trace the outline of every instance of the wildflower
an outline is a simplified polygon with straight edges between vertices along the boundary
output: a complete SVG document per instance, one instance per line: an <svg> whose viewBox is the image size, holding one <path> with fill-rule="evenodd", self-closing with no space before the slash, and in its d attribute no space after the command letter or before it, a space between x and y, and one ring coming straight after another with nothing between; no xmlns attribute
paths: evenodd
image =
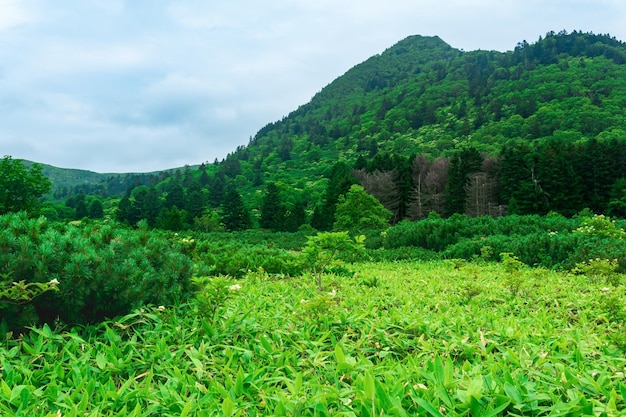
<svg viewBox="0 0 626 417"><path fill-rule="evenodd" d="M161 305L157 307L157 310L161 312L165 311L165 307L162 305Z"/></svg>
<svg viewBox="0 0 626 417"><path fill-rule="evenodd" d="M600 290L603 292L609 292L610 290L610 288L606 287L604 287Z"/></svg>
<svg viewBox="0 0 626 417"><path fill-rule="evenodd" d="M337 293L337 292L334 288L332 291L328 292L328 295L332 297L334 297Z"/></svg>
<svg viewBox="0 0 626 417"><path fill-rule="evenodd" d="M51 286L55 286L59 284L60 282L55 278L56 279L52 279L49 283Z"/></svg>
<svg viewBox="0 0 626 417"><path fill-rule="evenodd" d="M229 286L229 290L232 291L238 291L242 288L241 287L239 284L236 284Z"/></svg>

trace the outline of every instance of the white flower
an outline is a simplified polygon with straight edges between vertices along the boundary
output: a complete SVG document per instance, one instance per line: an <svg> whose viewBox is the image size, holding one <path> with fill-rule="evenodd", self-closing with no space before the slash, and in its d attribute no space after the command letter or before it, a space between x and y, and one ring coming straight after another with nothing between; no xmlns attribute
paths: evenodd
<svg viewBox="0 0 626 417"><path fill-rule="evenodd" d="M161 305L157 307L157 310L161 312L164 311L165 311L165 307L162 305Z"/></svg>
<svg viewBox="0 0 626 417"><path fill-rule="evenodd" d="M610 290L610 288L606 287L604 287L600 290L603 292L609 292Z"/></svg>
<svg viewBox="0 0 626 417"><path fill-rule="evenodd" d="M241 288L242 287L238 284L233 284L235 285L231 285L229 288L230 291L239 291Z"/></svg>
<svg viewBox="0 0 626 417"><path fill-rule="evenodd" d="M55 278L56 279L52 279L49 283L51 286L55 286L59 284L60 282Z"/></svg>
<svg viewBox="0 0 626 417"><path fill-rule="evenodd" d="M328 295L332 297L334 297L337 293L337 292L334 288L332 291L328 292Z"/></svg>

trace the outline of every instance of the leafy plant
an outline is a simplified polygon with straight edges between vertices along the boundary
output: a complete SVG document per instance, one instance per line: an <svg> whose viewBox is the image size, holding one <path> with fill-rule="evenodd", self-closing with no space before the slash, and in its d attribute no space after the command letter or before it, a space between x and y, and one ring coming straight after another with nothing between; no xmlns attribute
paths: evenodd
<svg viewBox="0 0 626 417"><path fill-rule="evenodd" d="M329 268L342 266L344 260L356 260L360 255L364 254L364 236L358 236L353 239L349 236L348 232L322 232L314 236L309 237L306 245L303 249L303 265L313 276L316 281L319 293L323 291L322 275L330 269Z"/></svg>
<svg viewBox="0 0 626 417"><path fill-rule="evenodd" d="M226 277L217 276L219 277L195 277L191 279L196 288L196 292L195 297L198 302L199 311L202 317L208 320L213 324L217 319L226 302L230 299L241 289L241 285Z"/></svg>
<svg viewBox="0 0 626 417"><path fill-rule="evenodd" d="M523 288L525 281L524 275L520 272L525 266L517 257L510 253L501 253L500 255L504 269L507 273L505 276L505 281L508 289L512 296L517 296Z"/></svg>

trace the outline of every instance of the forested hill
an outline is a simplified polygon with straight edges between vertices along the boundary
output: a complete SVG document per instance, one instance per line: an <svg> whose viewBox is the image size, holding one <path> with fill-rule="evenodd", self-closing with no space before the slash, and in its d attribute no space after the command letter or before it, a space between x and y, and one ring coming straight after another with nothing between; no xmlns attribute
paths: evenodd
<svg viewBox="0 0 626 417"><path fill-rule="evenodd" d="M230 230L258 225L279 230L295 230L305 221L321 231L333 228L336 205L352 184L358 183L393 213L392 223L405 219L422 219L434 211L445 217L459 212L472 216L514 214L545 214L553 210L570 217L585 208L615 216L626 216L626 45L606 34L550 32L533 44L522 41L509 52L456 50L437 37L411 36L346 72L282 120L264 126L248 143L214 164L167 173L128 188L118 207L114 200L110 206L120 220L133 224L145 217L151 226L176 229L198 225L207 228L222 224ZM264 212L278 213L269 227ZM226 215L239 212L243 213L229 225Z"/></svg>
<svg viewBox="0 0 626 417"><path fill-rule="evenodd" d="M370 172L394 170L389 159L422 155L432 162L437 157L452 156L468 146L497 158L505 145L547 143L552 140L579 146L590 138L605 143L614 139L625 140L624 122L626 114L626 45L611 36L577 32L547 33L535 43L521 42L509 52L481 51L464 52L453 48L437 37L411 36L353 68L324 88L307 103L279 121L266 125L251 140L248 146L239 148L221 163L220 171L234 178L241 175L257 187L269 180L282 182L313 195L313 201L321 197L326 182L319 178L328 175L335 162L345 160L355 168L364 167ZM533 203L540 211L564 208L546 201ZM497 203L507 205L516 192L509 190ZM599 191L606 207L611 182ZM545 180L531 177L529 166L527 181ZM246 189L246 181L238 181ZM578 209L579 202L569 210Z"/></svg>
<svg viewBox="0 0 626 417"><path fill-rule="evenodd" d="M426 154L432 157L447 153L462 144L469 144L495 155L509 139L531 140L551 136L558 131L573 131L582 137L591 138L601 134L623 136L622 129L626 91L626 45L608 36L576 33L549 34L532 45L522 41L510 52L481 51L463 52L451 47L437 37L412 36L353 68L323 89L310 101L280 121L268 124L258 132L247 147L234 153L231 157L247 162L253 167L260 165L265 174L305 167L343 156L349 159L360 155L373 156L379 151Z"/></svg>

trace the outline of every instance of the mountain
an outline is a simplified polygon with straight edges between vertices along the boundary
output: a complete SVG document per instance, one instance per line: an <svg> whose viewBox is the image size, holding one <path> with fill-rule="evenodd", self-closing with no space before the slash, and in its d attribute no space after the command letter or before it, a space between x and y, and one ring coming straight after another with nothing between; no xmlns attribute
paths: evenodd
<svg viewBox="0 0 626 417"><path fill-rule="evenodd" d="M332 168L337 161L345 161L355 168L365 167L368 171L408 171L411 167L401 167L384 161L421 155L431 161L439 157L450 157L468 147L497 158L505 146L520 142L533 145L528 152L541 153L537 147L552 140L579 145L591 141L623 141L626 137L626 45L609 35L563 31L558 33L550 32L533 44L523 41L507 52L487 51L462 51L453 48L438 37L411 36L351 69L324 88L305 104L281 120L267 125L258 132L246 147L240 147L221 163L218 172L236 180L243 193L249 195L267 181L278 182L306 196L308 203L325 200ZM610 151L607 144L602 152L618 152L608 156L617 159L616 171L592 198L604 201L593 206L599 209L606 206L615 177L626 176L621 148ZM538 212L565 206L552 204L545 186L538 192L548 202L534 205ZM539 182L562 174L548 173L541 178L527 178L541 188ZM514 194L505 194L497 203L507 205ZM409 199L410 180L405 180L404 200ZM534 173L535 167L527 164L526 171ZM579 200L568 212L581 205ZM468 184L459 184L461 191Z"/></svg>
<svg viewBox="0 0 626 417"><path fill-rule="evenodd" d="M277 183L287 212L304 204L313 224L322 229L332 227L334 205L352 183L359 182L394 213L394 222L406 218L422 218L432 210L444 215L463 213L472 215L514 213L546 213L551 210L570 215L587 206L599 213L613 208L613 214L626 213L626 143L626 44L608 35L565 31L557 33L551 32L534 43L520 42L510 51L460 51L437 37L411 36L350 69L285 118L262 127L246 146L238 147L221 162L182 174L173 179L153 177L141 185L156 185L149 198L184 209L189 225L203 206L218 208L227 188L237 188L246 203L258 214L264 190L270 182ZM134 217L141 218L148 189L123 204L135 210ZM173 204L173 194L188 202ZM158 211L154 208L151 219L156 222ZM170 215L181 219L181 214L171 211Z"/></svg>
<svg viewBox="0 0 626 417"><path fill-rule="evenodd" d="M414 153L432 157L448 154L460 145L469 144L494 155L510 139L534 140L552 136L557 132L570 131L580 138L607 136L624 137L623 122L626 110L623 104L626 96L626 46L608 35L560 32L548 34L534 44L520 43L511 52L480 51L464 52L453 48L437 37L411 36L353 68L324 88L308 102L281 120L262 127L246 148L240 148L226 159L239 160L243 173L258 170L267 179L291 182L295 177L310 180L327 171L331 162L343 159L354 161L360 154L371 158L379 151L408 155Z"/></svg>

